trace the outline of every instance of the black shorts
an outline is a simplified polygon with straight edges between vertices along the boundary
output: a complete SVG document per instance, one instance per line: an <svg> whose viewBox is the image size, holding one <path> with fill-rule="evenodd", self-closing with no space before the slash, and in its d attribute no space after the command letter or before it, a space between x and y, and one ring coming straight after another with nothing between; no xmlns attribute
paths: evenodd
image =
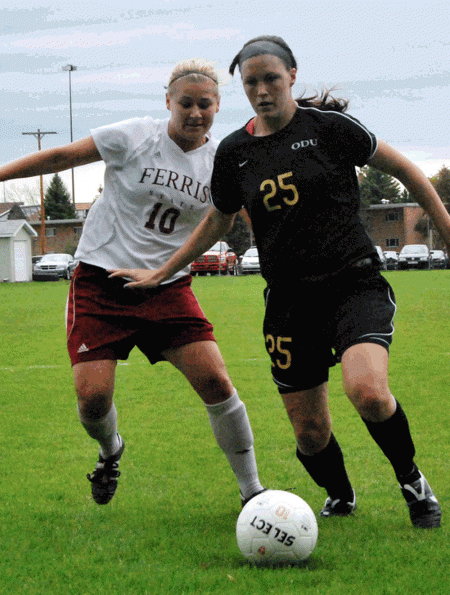
<svg viewBox="0 0 450 595"><path fill-rule="evenodd" d="M392 288L376 268L368 267L363 269L348 269L332 278L321 281L301 283L290 287L270 287L265 289L266 309L263 329L267 350L271 358L273 378L281 393L295 392L315 387L327 381L329 376L329 368L340 362L343 353L351 346L362 343L376 343L389 350L394 330L393 320L396 309L395 298Z"/></svg>

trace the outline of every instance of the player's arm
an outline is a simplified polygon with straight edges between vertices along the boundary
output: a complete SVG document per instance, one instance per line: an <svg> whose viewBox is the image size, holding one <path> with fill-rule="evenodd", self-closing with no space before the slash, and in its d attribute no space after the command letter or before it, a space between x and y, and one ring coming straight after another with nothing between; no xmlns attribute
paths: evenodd
<svg viewBox="0 0 450 595"><path fill-rule="evenodd" d="M85 138L63 146L47 149L30 154L6 164L0 167L0 181L4 181L12 179L30 177L54 173L102 160L92 136Z"/></svg>
<svg viewBox="0 0 450 595"><path fill-rule="evenodd" d="M176 272L180 271L210 248L216 242L232 228L235 214L224 214L213 208L211 209L206 216L193 232L184 245L180 247L164 265L158 269L151 270L141 269L116 269L112 271L110 277L126 277L135 280L126 284L126 287L156 287L161 283L171 278Z"/></svg>
<svg viewBox="0 0 450 595"><path fill-rule="evenodd" d="M394 177L402 183L408 191L429 215L445 243L449 251L450 249L450 216L443 203L430 181L420 169L408 159L389 145L383 141L379 140L377 150L374 155L368 162L368 164Z"/></svg>

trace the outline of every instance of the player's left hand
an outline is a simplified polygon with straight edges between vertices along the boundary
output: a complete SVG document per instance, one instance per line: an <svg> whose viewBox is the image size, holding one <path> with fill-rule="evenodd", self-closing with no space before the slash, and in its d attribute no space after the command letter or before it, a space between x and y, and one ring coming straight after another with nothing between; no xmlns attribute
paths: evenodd
<svg viewBox="0 0 450 595"><path fill-rule="evenodd" d="M159 286L164 279L159 269L149 270L151 269L114 269L107 271L110 273L109 278L120 277L133 280L123 286L127 288L154 288Z"/></svg>

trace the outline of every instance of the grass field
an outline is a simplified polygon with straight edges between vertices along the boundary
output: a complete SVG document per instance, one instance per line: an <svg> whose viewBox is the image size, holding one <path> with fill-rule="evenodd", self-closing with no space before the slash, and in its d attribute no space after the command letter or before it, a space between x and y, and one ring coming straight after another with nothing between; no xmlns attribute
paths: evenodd
<svg viewBox="0 0 450 595"><path fill-rule="evenodd" d="M151 368L139 351L134 351L127 363L117 367L116 403L127 448L121 464L122 477L115 499L105 508L93 503L85 474L95 466L97 449L78 423L68 357L65 350L64 307L69 282L0 285L0 409L1 413L0 546L0 594L60 595L206 595L307 594L311 595L450 595L450 466L449 391L450 367L450 271L407 271L385 273L395 289L399 308L390 366L390 386L408 415L417 450L416 460L439 498L443 511L442 528L430 531L413 528L392 471L342 392L339 367L331 371L330 400L335 433L341 444L358 498L358 512L349 519L319 519L319 542L309 561L299 568L252 569L242 557L235 542L235 524L240 508L237 486L220 449L215 444L202 403L177 372L163 362ZM246 404L252 423L261 481L276 490L292 488L318 512L326 495L306 476L295 457L292 431L270 375L261 334L263 280L258 277L196 278L193 286L206 314L216 325L216 335L232 378Z"/></svg>

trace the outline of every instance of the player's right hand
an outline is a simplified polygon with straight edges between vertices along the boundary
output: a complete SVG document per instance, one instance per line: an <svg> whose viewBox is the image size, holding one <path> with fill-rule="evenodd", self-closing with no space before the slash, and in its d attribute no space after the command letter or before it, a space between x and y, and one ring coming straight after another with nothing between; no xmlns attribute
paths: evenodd
<svg viewBox="0 0 450 595"><path fill-rule="evenodd" d="M114 278L119 277L132 280L123 285L127 288L153 288L158 287L165 278L160 269L126 269L114 269L107 271L110 273L109 278Z"/></svg>

